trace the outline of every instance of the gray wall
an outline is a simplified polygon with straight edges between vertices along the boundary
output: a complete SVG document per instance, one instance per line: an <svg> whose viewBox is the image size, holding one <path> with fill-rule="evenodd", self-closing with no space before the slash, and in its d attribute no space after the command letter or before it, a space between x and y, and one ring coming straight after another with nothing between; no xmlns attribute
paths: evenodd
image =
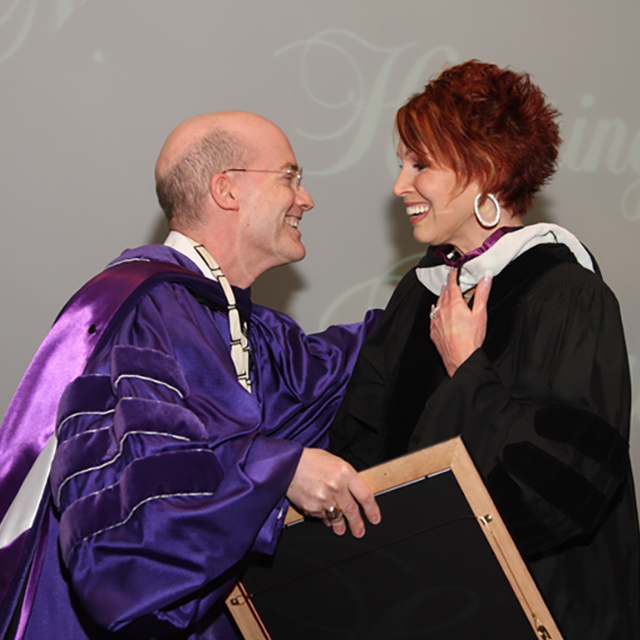
<svg viewBox="0 0 640 640"><path fill-rule="evenodd" d="M163 139L178 122L194 114L223 109L247 109L268 116L286 130L305 172L305 184L317 202L300 227L309 253L305 262L269 272L253 287L258 300L286 311L311 332L330 323L356 321L370 305L384 305L394 283L423 249L413 241L405 215L390 193L397 167L390 134L395 109L445 63L476 58L530 72L564 114L563 165L531 214L530 221L552 221L572 229L594 253L622 305L634 378L634 397L639 398L640 311L635 254L640 243L640 89L638 78L640 7L638 0L487 0L481 3L470 0L324 0L316 3L287 0L265 2L196 0L6 0L0 3L0 191L2 198L0 414L4 412L21 376L61 306L78 287L126 247L162 240L166 230L153 193L153 165ZM636 475L640 477L640 402L636 402L632 445Z"/></svg>

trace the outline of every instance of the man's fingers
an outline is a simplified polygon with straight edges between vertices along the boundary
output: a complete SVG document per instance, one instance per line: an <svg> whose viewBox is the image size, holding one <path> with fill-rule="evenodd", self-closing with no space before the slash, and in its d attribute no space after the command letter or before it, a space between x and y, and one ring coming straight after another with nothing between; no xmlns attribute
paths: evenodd
<svg viewBox="0 0 640 640"><path fill-rule="evenodd" d="M380 521L380 512L372 492L358 475L353 467L346 462L327 452L319 449L308 448L303 450L299 463L286 495L291 502L302 512L308 515L320 518L325 524L331 526L336 534L341 535L345 532L348 526L355 537L363 537L365 530L365 526L360 510L360 503L367 518L374 524Z"/></svg>
<svg viewBox="0 0 640 640"><path fill-rule="evenodd" d="M336 496L344 517L354 537L359 538L365 534L365 526L360 509L360 505L366 517L371 523L376 524L380 522L381 516L379 508L372 492L360 477L355 473L349 480L347 486L341 491ZM334 532L339 533L333 522Z"/></svg>
<svg viewBox="0 0 640 640"><path fill-rule="evenodd" d="M323 518L322 521L326 526L333 528L334 533L338 535L343 535L346 531L347 526L346 521L343 515L340 515L340 517L333 520Z"/></svg>
<svg viewBox="0 0 640 640"><path fill-rule="evenodd" d="M381 519L381 515L380 510L373 493L360 476L355 475L349 484L349 489L354 498L361 506L368 520L373 524L378 524Z"/></svg>
<svg viewBox="0 0 640 640"><path fill-rule="evenodd" d="M332 524L335 533L341 535L346 529L347 522L353 536L360 539L365 533L365 526L358 505L350 495L338 497L341 501L342 515L341 519L335 520Z"/></svg>

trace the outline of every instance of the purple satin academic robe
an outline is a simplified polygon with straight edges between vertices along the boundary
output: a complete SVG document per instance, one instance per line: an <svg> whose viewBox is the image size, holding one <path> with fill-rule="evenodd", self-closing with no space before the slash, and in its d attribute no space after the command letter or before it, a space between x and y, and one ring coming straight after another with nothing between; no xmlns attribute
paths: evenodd
<svg viewBox="0 0 640 640"><path fill-rule="evenodd" d="M326 430L340 403L360 345L377 323L378 314L369 314L363 324L330 328L322 334L307 335L288 317L256 305L252 307L248 291L236 290L239 310L248 319L252 358L253 394L239 386L229 353L229 323L215 296L196 296L183 284L164 282L154 287L125 314L117 330L90 359L82 375L67 388L60 403L56 431L59 442L50 475L51 499L44 525L50 529L25 638L103 638L102 627L114 631L125 629L136 637L157 637L178 632L180 638L234 638L220 600L248 552L273 553L287 505L284 495L296 469L303 446L327 446ZM167 247L152 246L125 252L120 260L142 258L196 268L188 259Z"/></svg>

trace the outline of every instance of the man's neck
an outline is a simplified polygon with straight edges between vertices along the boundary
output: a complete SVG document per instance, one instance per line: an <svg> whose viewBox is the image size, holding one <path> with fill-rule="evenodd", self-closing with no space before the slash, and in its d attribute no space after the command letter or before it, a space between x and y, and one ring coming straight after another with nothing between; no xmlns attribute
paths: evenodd
<svg viewBox="0 0 640 640"><path fill-rule="evenodd" d="M207 265L201 256L195 249L190 241L188 236L175 230L171 230L164 242L164 245L174 249L181 253L195 263L204 276L211 279L215 279Z"/></svg>
<svg viewBox="0 0 640 640"><path fill-rule="evenodd" d="M171 230L164 244L180 252L193 261L206 276L210 278L210 272L206 265L193 247L192 240L201 244L205 247L219 265L228 281L234 286L243 289L250 287L254 279L247 274L242 269L234 268L234 265L239 266L243 266L236 260L230 259L229 255L226 255L225 251L212 251L210 247L211 243L204 241L201 233L196 233L192 234Z"/></svg>

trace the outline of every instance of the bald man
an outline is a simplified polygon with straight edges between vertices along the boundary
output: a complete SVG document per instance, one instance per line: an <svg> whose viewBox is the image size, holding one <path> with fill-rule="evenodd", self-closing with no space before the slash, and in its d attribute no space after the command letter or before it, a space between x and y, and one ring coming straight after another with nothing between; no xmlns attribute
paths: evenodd
<svg viewBox="0 0 640 640"><path fill-rule="evenodd" d="M339 404L362 341L376 325L377 314L369 314L364 322L308 336L288 317L251 303L248 287L267 269L303 259L305 254L298 225L315 203L301 183L302 173L286 135L270 121L251 113L227 112L194 117L178 126L165 142L156 165L157 194L171 229L165 245L128 250L70 300L27 372L0 430L1 493L0 556L0 637L86 639L107 638L120 631L138 638L234 638L221 600L249 552L273 553L289 500L303 513L323 519L340 536L349 527L354 537L365 535L359 504L370 523L381 518L373 495L349 465L324 451L327 428Z"/></svg>

